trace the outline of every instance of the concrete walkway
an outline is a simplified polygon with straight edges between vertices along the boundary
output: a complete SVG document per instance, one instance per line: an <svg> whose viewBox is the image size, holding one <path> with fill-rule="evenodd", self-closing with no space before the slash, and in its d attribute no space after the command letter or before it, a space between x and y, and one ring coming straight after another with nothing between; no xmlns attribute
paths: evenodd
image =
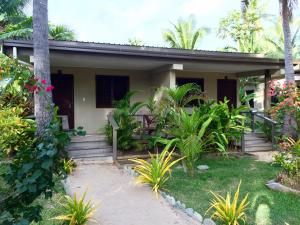
<svg viewBox="0 0 300 225"><path fill-rule="evenodd" d="M98 224L105 225L181 225L193 225L199 224L193 219L182 212L173 208L161 197L157 199L155 195L151 192L149 187L136 184L134 178L120 170L113 165L102 164L84 165L80 164L76 169L74 174L67 179L68 194L72 195L76 192L79 196L87 190L86 200L92 200L94 204L98 205L97 210L94 215L94 217L97 221Z"/></svg>

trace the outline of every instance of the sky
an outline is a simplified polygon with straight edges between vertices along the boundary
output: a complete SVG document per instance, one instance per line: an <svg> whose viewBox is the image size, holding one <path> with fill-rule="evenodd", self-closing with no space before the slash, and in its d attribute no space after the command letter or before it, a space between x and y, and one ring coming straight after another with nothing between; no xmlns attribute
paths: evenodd
<svg viewBox="0 0 300 225"><path fill-rule="evenodd" d="M76 38L81 41L92 41L96 42L124 44L128 43L128 39L136 37L142 39L146 45L153 46L167 46L162 37L163 30L172 27L171 22L175 23L178 18L185 18L192 14L196 17L197 22L197 26L201 26L213 28L211 33L205 37L197 47L201 49L216 50L230 44L229 40L221 40L216 37L215 29L217 28L220 18L225 17L232 9L240 10L240 0L48 0L49 20L55 24L61 24L69 26L76 34ZM275 14L279 14L278 4L278 0L263 0L263 2L269 2L267 9L268 13Z"/></svg>

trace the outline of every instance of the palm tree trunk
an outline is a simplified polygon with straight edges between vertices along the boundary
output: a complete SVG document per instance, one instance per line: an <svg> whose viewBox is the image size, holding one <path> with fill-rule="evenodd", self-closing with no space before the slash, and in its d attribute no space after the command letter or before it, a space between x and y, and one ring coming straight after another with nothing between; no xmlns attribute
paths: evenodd
<svg viewBox="0 0 300 225"><path fill-rule="evenodd" d="M50 74L49 46L48 35L48 0L33 0L33 32L34 54L34 71L35 77L39 79L39 81L46 80L47 84L45 85L51 85ZM50 92L46 92L43 94L35 94L35 114L37 126L37 130L36 135L41 136L44 132L45 128L48 126L52 119L53 112L52 93Z"/></svg>
<svg viewBox="0 0 300 225"><path fill-rule="evenodd" d="M282 10L281 8L282 16L282 24L284 36L285 60L285 80L287 83L290 82L294 82L295 80L293 64L291 36L290 23L289 10L287 0L281 2L281 4ZM295 128L297 128L297 125L295 117L291 113L287 112L286 113L284 117L283 133L289 136L295 136Z"/></svg>
<svg viewBox="0 0 300 225"><path fill-rule="evenodd" d="M293 65L292 48L291 33L290 26L288 18L285 18L283 15L282 22L284 36L284 40L285 56L285 76L286 82L293 82L295 81Z"/></svg>

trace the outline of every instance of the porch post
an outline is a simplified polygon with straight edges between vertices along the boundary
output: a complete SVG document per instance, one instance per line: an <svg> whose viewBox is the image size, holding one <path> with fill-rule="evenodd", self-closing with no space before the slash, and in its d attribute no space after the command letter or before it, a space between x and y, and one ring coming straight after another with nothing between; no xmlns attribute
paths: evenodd
<svg viewBox="0 0 300 225"><path fill-rule="evenodd" d="M264 111L268 110L270 108L271 104L271 99L268 95L268 89L269 81L271 81L271 73L269 69L267 69L266 71L265 69L264 82Z"/></svg>

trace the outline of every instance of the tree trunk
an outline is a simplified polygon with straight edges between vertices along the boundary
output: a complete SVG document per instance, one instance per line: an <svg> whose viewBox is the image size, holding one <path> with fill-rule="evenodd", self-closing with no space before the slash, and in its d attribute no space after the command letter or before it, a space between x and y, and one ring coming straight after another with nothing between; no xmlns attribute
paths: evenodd
<svg viewBox="0 0 300 225"><path fill-rule="evenodd" d="M33 0L33 32L34 54L34 71L35 77L39 79L39 83L42 80L46 80L46 86L51 85L50 74L49 46L48 35L48 0ZM52 92L46 92L43 94L35 94L35 114L37 126L37 130L36 135L41 136L44 132L45 128L48 126L52 119L53 113Z"/></svg>
<svg viewBox="0 0 300 225"><path fill-rule="evenodd" d="M246 12L249 5L249 0L241 0L241 10L243 15L245 15Z"/></svg>
<svg viewBox="0 0 300 225"><path fill-rule="evenodd" d="M293 64L292 49L291 37L290 22L290 16L288 5L288 1L286 0L281 1L282 24L284 36L285 59L285 80L287 83L290 82L294 82L295 80ZM295 136L297 125L295 117L290 112L286 112L284 119L283 133L289 136Z"/></svg>

